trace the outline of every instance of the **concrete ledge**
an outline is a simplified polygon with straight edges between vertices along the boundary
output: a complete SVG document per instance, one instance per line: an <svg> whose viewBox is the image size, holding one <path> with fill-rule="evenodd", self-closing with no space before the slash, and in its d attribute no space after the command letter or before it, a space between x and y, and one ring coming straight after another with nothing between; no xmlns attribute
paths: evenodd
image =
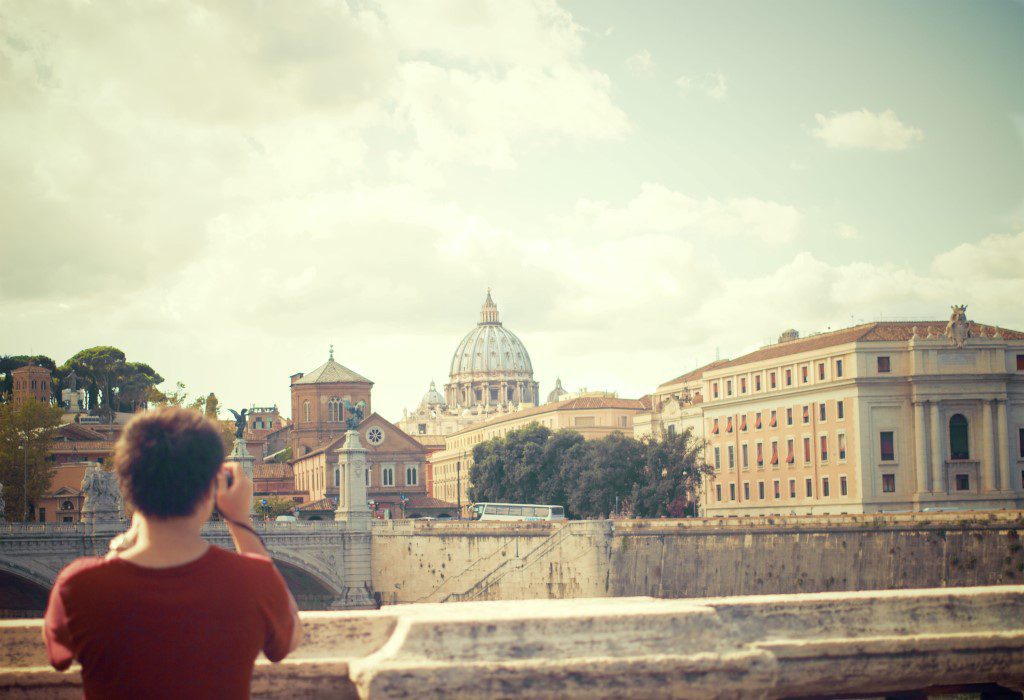
<svg viewBox="0 0 1024 700"><path fill-rule="evenodd" d="M768 698L882 694L930 688L996 684L1012 688L1024 687L1024 586L765 596L676 600L638 598L461 603L394 606L379 611L303 613L307 636L300 648L281 665L259 660L252 680L254 697L433 698L587 698ZM39 638L40 620L0 622L0 695L7 697L80 697L80 680L76 672L58 673L46 667Z"/></svg>

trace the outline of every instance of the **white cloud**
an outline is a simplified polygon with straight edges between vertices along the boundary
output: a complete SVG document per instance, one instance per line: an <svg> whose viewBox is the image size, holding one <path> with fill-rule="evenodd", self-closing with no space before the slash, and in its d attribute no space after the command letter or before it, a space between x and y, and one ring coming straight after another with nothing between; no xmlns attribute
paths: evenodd
<svg viewBox="0 0 1024 700"><path fill-rule="evenodd" d="M835 232L838 237L845 240L855 240L860 237L860 233L856 227L846 224L839 224L836 228Z"/></svg>
<svg viewBox="0 0 1024 700"><path fill-rule="evenodd" d="M627 67L634 73L646 73L652 70L654 63L650 50L643 49L630 56L626 61Z"/></svg>
<svg viewBox="0 0 1024 700"><path fill-rule="evenodd" d="M717 101L723 101L728 96L728 81L727 76L719 71L707 72L703 77L681 75L674 81L680 95L685 96L694 88L698 89L701 93L710 99Z"/></svg>
<svg viewBox="0 0 1024 700"><path fill-rule="evenodd" d="M855 150L898 151L905 150L915 143L923 140L924 135L921 129L904 124L891 109L878 114L865 109L833 114L827 116L819 113L814 116L819 127L811 132L814 137L825 142L828 147L839 150Z"/></svg>
<svg viewBox="0 0 1024 700"><path fill-rule="evenodd" d="M567 223L572 229L612 236L628 236L647 232L684 234L690 236L706 236L713 239L743 236L757 238L770 243L786 242L795 238L799 231L802 218L801 213L795 207L752 197L720 199L709 197L697 199L655 183L644 183L638 195L620 208L605 201L581 200L577 203L573 219Z"/></svg>

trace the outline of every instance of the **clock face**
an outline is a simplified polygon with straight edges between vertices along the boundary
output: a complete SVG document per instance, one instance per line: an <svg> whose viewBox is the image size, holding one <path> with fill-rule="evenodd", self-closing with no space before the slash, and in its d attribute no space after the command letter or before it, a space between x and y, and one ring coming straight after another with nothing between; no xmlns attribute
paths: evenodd
<svg viewBox="0 0 1024 700"><path fill-rule="evenodd" d="M366 433L366 440L372 445L378 445L382 443L384 439L384 432L378 427L375 426L368 429Z"/></svg>

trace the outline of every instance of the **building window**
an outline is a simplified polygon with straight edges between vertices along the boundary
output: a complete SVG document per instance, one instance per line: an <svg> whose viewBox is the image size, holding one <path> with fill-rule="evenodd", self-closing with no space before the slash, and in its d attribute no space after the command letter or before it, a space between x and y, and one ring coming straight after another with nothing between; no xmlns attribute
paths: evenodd
<svg viewBox="0 0 1024 700"><path fill-rule="evenodd" d="M711 433L715 435L719 434L719 420L716 418L714 418L713 421Z"/></svg>
<svg viewBox="0 0 1024 700"><path fill-rule="evenodd" d="M838 459L841 461L845 461L846 457L846 438L845 433L838 433L837 438Z"/></svg>
<svg viewBox="0 0 1024 700"><path fill-rule="evenodd" d="M778 465L778 442L774 439L771 444L772 450L771 460L771 464L774 466Z"/></svg>
<svg viewBox="0 0 1024 700"><path fill-rule="evenodd" d="M730 445L727 447L728 461L728 468L732 471L735 467L735 452L734 445Z"/></svg>
<svg viewBox="0 0 1024 700"><path fill-rule="evenodd" d="M840 476L840 496L848 496L848 485L846 476Z"/></svg>
<svg viewBox="0 0 1024 700"><path fill-rule="evenodd" d="M804 437L802 443L803 441L803 458L805 464L811 462L811 441L810 437Z"/></svg>
<svg viewBox="0 0 1024 700"><path fill-rule="evenodd" d="M771 389L777 388L776 374L773 370L769 374L769 385Z"/></svg>
<svg viewBox="0 0 1024 700"><path fill-rule="evenodd" d="M305 401L303 404L303 418L304 422L310 422L311 418L311 407L309 401Z"/></svg>
<svg viewBox="0 0 1024 700"><path fill-rule="evenodd" d="M328 416L327 420L330 422L341 422L341 402L337 397L333 397L327 402Z"/></svg>
<svg viewBox="0 0 1024 700"><path fill-rule="evenodd" d="M741 463L743 469L749 469L748 452L748 444L744 442L741 446Z"/></svg>
<svg viewBox="0 0 1024 700"><path fill-rule="evenodd" d="M620 416L620 427L624 428L628 427L628 416Z"/></svg>
<svg viewBox="0 0 1024 700"><path fill-rule="evenodd" d="M843 359L836 359L836 377L843 377Z"/></svg>
<svg viewBox="0 0 1024 700"><path fill-rule="evenodd" d="M789 479L789 486L790 498L797 498L796 485L796 479Z"/></svg>
<svg viewBox="0 0 1024 700"><path fill-rule="evenodd" d="M895 478L895 474L882 474L882 489L883 493L895 493L896 489Z"/></svg>
<svg viewBox="0 0 1024 700"><path fill-rule="evenodd" d="M807 383L809 380L809 367L805 365L801 367L801 378L803 383Z"/></svg>
<svg viewBox="0 0 1024 700"><path fill-rule="evenodd" d="M394 486L394 468L390 465L386 465L382 467L382 486L389 487Z"/></svg>
<svg viewBox="0 0 1024 700"><path fill-rule="evenodd" d="M721 467L720 448L721 447L717 446L714 449L714 468L720 471Z"/></svg>
<svg viewBox="0 0 1024 700"><path fill-rule="evenodd" d="M792 369L785 369L785 386L792 386Z"/></svg>
<svg viewBox="0 0 1024 700"><path fill-rule="evenodd" d="M721 502L722 500L722 488L721 484L716 484L716 495L717 501Z"/></svg>
<svg viewBox="0 0 1024 700"><path fill-rule="evenodd" d="M804 405L802 408L802 418L803 424L810 424L810 410L808 405Z"/></svg>
<svg viewBox="0 0 1024 700"><path fill-rule="evenodd" d="M747 417L745 412L740 418L740 429L743 433L747 431Z"/></svg>
<svg viewBox="0 0 1024 700"><path fill-rule="evenodd" d="M578 416L574 418L574 427L596 427L596 417L592 416Z"/></svg>
<svg viewBox="0 0 1024 700"><path fill-rule="evenodd" d="M365 478L365 484L368 488L371 484L371 474L369 466L364 472Z"/></svg>
<svg viewBox="0 0 1024 700"><path fill-rule="evenodd" d="M423 435L427 434L426 433L427 428L426 424L418 424L417 429L418 427L418 434Z"/></svg>
<svg viewBox="0 0 1024 700"><path fill-rule="evenodd" d="M818 380L825 380L825 363L818 363Z"/></svg>
<svg viewBox="0 0 1024 700"><path fill-rule="evenodd" d="M1024 460L1024 428L1019 428L1018 432L1019 444L1019 457Z"/></svg>
<svg viewBox="0 0 1024 700"><path fill-rule="evenodd" d="M840 399L837 403L837 419L840 420L844 419L844 402Z"/></svg>
<svg viewBox="0 0 1024 700"><path fill-rule="evenodd" d="M819 421L823 422L827 420L827 411L825 403L819 403Z"/></svg>
<svg viewBox="0 0 1024 700"><path fill-rule="evenodd" d="M812 478L806 478L805 483L806 497L811 498L813 495L813 482Z"/></svg>
<svg viewBox="0 0 1024 700"><path fill-rule="evenodd" d="M756 445L756 463L759 468L763 468L764 464L763 443L759 442Z"/></svg>
<svg viewBox="0 0 1024 700"><path fill-rule="evenodd" d="M775 499L781 499L781 486L779 480L773 480L773 493Z"/></svg>
<svg viewBox="0 0 1024 700"><path fill-rule="evenodd" d="M1016 357L1016 367L1017 371L1024 371L1024 355L1018 354Z"/></svg>
<svg viewBox="0 0 1024 700"><path fill-rule="evenodd" d="M736 499L736 483L732 483L728 486L730 486L730 501L735 501Z"/></svg>
<svg viewBox="0 0 1024 700"><path fill-rule="evenodd" d="M749 482L743 482L743 496L745 501L750 501L750 487Z"/></svg>
<svg viewBox="0 0 1024 700"><path fill-rule="evenodd" d="M759 411L755 413L755 429L759 430L763 428L762 427L761 412Z"/></svg>
<svg viewBox="0 0 1024 700"><path fill-rule="evenodd" d="M733 431L733 421L732 416L727 417L726 432L728 433L732 433Z"/></svg>
<svg viewBox="0 0 1024 700"><path fill-rule="evenodd" d="M747 382L745 377L741 377L740 380L740 390L742 394L748 393L747 392Z"/></svg>
<svg viewBox="0 0 1024 700"><path fill-rule="evenodd" d="M340 469L335 469L334 471L334 475L335 487L340 487Z"/></svg>
<svg viewBox="0 0 1024 700"><path fill-rule="evenodd" d="M880 434L880 455L882 461L895 461L894 438L894 431L882 431Z"/></svg>
<svg viewBox="0 0 1024 700"><path fill-rule="evenodd" d="M418 485L418 469L416 465L408 465L406 468L406 486L413 486Z"/></svg>
<svg viewBox="0 0 1024 700"><path fill-rule="evenodd" d="M878 356L877 359L877 371L880 373L889 373L891 370L890 356Z"/></svg>
<svg viewBox="0 0 1024 700"><path fill-rule="evenodd" d="M777 426L777 410L771 410L769 426L773 428Z"/></svg>
<svg viewBox="0 0 1024 700"><path fill-rule="evenodd" d="M950 453L952 460L965 460L969 458L968 421L962 414L955 414L950 418L949 427Z"/></svg>
<svg viewBox="0 0 1024 700"><path fill-rule="evenodd" d="M955 474L955 487L957 491L970 491L970 482L968 474Z"/></svg>
<svg viewBox="0 0 1024 700"><path fill-rule="evenodd" d="M787 438L787 458L786 460L787 464L793 464L795 461L795 444L793 438Z"/></svg>
<svg viewBox="0 0 1024 700"><path fill-rule="evenodd" d="M45 508L38 508L38 520L41 524L46 522L46 512Z"/></svg>
<svg viewBox="0 0 1024 700"><path fill-rule="evenodd" d="M793 408L786 408L786 424L789 426L793 425Z"/></svg>
<svg viewBox="0 0 1024 700"><path fill-rule="evenodd" d="M828 477L822 477L822 497L827 499L830 495L829 481Z"/></svg>
<svg viewBox="0 0 1024 700"><path fill-rule="evenodd" d="M762 387L761 384L761 377L759 374L754 376L754 388L755 392L760 392Z"/></svg>
<svg viewBox="0 0 1024 700"><path fill-rule="evenodd" d="M673 423L668 426L668 433L671 437L672 436L676 435L676 427Z"/></svg>
<svg viewBox="0 0 1024 700"><path fill-rule="evenodd" d="M764 481L758 481L758 491L760 500L765 500L765 485Z"/></svg>
<svg viewBox="0 0 1024 700"><path fill-rule="evenodd" d="M719 392L718 383L713 381L712 386L712 394L713 398L718 398L719 396Z"/></svg>
<svg viewBox="0 0 1024 700"><path fill-rule="evenodd" d="M820 435L820 458L822 462L826 462L828 459L828 439L826 435Z"/></svg>
<svg viewBox="0 0 1024 700"><path fill-rule="evenodd" d="M726 394L727 396L731 396L733 392L733 388L732 381L731 379L726 381Z"/></svg>

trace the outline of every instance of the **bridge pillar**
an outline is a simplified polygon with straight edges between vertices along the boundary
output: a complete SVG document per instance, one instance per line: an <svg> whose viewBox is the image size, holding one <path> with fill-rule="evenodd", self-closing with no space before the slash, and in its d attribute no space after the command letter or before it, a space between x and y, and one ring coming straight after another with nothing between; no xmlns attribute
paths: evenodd
<svg viewBox="0 0 1024 700"><path fill-rule="evenodd" d="M236 438L234 442L232 451L228 456L228 461L234 461L239 463L244 473L248 476L250 480L254 480L254 466L255 458L249 453L245 440L241 438ZM255 502L250 505L250 515L255 514Z"/></svg>
<svg viewBox="0 0 1024 700"><path fill-rule="evenodd" d="M334 516L336 522L345 524L342 558L344 571L344 594L331 606L336 609L371 608L377 607L372 599L371 546L370 523L371 515L367 502L366 490L367 450L361 444L357 430L348 430L343 446L338 450L341 481L338 503Z"/></svg>

